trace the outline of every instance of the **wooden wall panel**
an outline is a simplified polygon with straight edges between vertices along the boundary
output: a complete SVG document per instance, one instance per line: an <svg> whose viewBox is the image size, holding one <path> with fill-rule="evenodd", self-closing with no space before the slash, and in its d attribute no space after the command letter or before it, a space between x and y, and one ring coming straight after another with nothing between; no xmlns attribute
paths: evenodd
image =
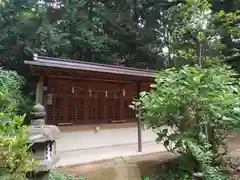
<svg viewBox="0 0 240 180"><path fill-rule="evenodd" d="M55 100L53 103L53 104L55 111L53 118L54 118L56 123L59 123L64 122L64 112L65 114L64 109L65 111L64 106L64 98L62 97L58 97L54 98Z"/></svg>
<svg viewBox="0 0 240 180"><path fill-rule="evenodd" d="M150 91L151 88L150 87L151 83L141 83L140 85L140 89L141 93L143 91Z"/></svg>
<svg viewBox="0 0 240 180"><path fill-rule="evenodd" d="M121 120L131 121L135 119L135 112L128 107L132 102L133 99L137 97L137 85L132 83L111 83L92 81L86 81L80 82L75 80L67 79L56 79L48 79L48 93L52 96L53 100L52 104L48 104L48 122L51 123L55 122L56 124L61 123L65 124L69 123L74 124L79 124L100 123Z"/></svg>

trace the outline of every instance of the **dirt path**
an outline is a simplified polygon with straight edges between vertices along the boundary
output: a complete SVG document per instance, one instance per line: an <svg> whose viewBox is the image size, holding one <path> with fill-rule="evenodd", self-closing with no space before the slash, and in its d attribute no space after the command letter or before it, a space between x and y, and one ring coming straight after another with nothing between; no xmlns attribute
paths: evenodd
<svg viewBox="0 0 240 180"><path fill-rule="evenodd" d="M160 153L155 153L144 155L129 157L116 158L114 159L103 161L82 165L76 166L58 168L57 171L62 172L67 172L75 174L77 176L82 176L89 180L141 180L143 176L150 176L156 169L158 165L172 158L176 157L172 153L164 152L158 152ZM235 157L240 157L240 134L232 136L228 141L230 154L228 156Z"/></svg>
<svg viewBox="0 0 240 180"><path fill-rule="evenodd" d="M86 178L88 180L141 180L143 176L147 176L152 174L155 170L158 165L165 161L166 161L171 158L172 158L176 157L170 153L166 152L159 152L161 153L157 153L139 156L117 158L110 160L99 162L84 165L78 166L66 167L62 168L58 168L57 171L62 172L69 172L74 174L77 176L82 176Z"/></svg>
<svg viewBox="0 0 240 180"><path fill-rule="evenodd" d="M240 157L240 134L237 134L233 135L231 136L233 137L229 138L228 142L229 152L229 156L238 157Z"/></svg>

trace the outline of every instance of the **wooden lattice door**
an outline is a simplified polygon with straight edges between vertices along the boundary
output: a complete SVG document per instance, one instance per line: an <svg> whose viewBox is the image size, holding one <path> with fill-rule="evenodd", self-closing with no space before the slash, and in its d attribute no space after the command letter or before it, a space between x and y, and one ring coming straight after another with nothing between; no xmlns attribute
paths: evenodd
<svg viewBox="0 0 240 180"><path fill-rule="evenodd" d="M89 81L81 81L83 82L72 80L53 79L48 81L48 97L48 123L51 124L63 125L72 124L80 124L103 123L117 121L130 121L135 120L135 113L129 106L134 98L136 98L136 91L137 89L134 83L122 84L116 83L112 83Z"/></svg>
<svg viewBox="0 0 240 180"><path fill-rule="evenodd" d="M99 121L103 121L104 119L104 109L105 111L104 102L104 91L96 91L92 90L89 97L88 98L88 120L94 123L99 123Z"/></svg>
<svg viewBox="0 0 240 180"><path fill-rule="evenodd" d="M65 117L66 117L65 114L65 110L66 110L64 106L65 106L65 99L63 97L53 96L54 110L54 112L53 116L55 119L56 124L66 123L70 123L69 122Z"/></svg>
<svg viewBox="0 0 240 180"><path fill-rule="evenodd" d="M76 124L82 124L84 121L84 98L76 98L72 97L74 98L69 98L68 101L68 111L67 109L68 118L69 122Z"/></svg>
<svg viewBox="0 0 240 180"><path fill-rule="evenodd" d="M109 91L108 94L107 99L106 97L107 117L108 121L122 120L121 119L121 108L122 110L121 103L121 97L120 93L121 94L119 90L114 90L116 91Z"/></svg>

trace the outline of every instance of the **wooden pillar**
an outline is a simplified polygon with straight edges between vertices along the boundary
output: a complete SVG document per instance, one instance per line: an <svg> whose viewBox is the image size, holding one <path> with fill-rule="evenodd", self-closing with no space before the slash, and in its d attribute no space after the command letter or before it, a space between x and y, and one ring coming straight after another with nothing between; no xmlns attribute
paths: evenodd
<svg viewBox="0 0 240 180"><path fill-rule="evenodd" d="M43 89L43 104L42 104L44 107L46 113L45 118L45 122L46 124L50 123L48 121L48 117L47 119L48 115L48 107L47 103L48 97L47 98L48 92L47 91L47 87L44 86Z"/></svg>
<svg viewBox="0 0 240 180"><path fill-rule="evenodd" d="M138 125L138 152L142 152L142 122L140 118L137 119ZM137 98L139 98L140 92L140 82L138 82L137 85Z"/></svg>
<svg viewBox="0 0 240 180"><path fill-rule="evenodd" d="M44 76L40 76L37 84L36 93L36 105L38 103L43 104L43 99L44 85Z"/></svg>

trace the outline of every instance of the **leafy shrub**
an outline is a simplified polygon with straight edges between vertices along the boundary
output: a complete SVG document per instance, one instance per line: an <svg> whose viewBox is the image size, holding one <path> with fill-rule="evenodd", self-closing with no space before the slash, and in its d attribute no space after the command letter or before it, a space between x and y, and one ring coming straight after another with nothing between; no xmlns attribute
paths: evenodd
<svg viewBox="0 0 240 180"><path fill-rule="evenodd" d="M24 97L21 99L20 100L16 108L16 113L20 115L26 114L25 115L24 124L29 125L30 123L30 121L32 117L31 118L31 113L34 103L30 97Z"/></svg>
<svg viewBox="0 0 240 180"><path fill-rule="evenodd" d="M194 67L186 66L179 70L174 69L169 69L161 72L155 80L155 84L151 86L153 88L151 92L144 92L140 94L140 99L135 101L133 108L139 111L138 116L146 121L150 127L154 129L158 135L157 141L163 141L167 149L172 152L176 152L188 157L196 164L196 168L195 172L203 172L207 180L212 176L218 177L220 173L219 171L217 159L225 154L220 153L219 148L222 147L227 151L225 142L224 141L228 134L234 130L239 124L240 102L240 91L239 80L235 78L236 74L227 66L220 66L208 68L202 68L196 64ZM160 128L163 126L167 126L167 128ZM211 170L211 175L207 172Z"/></svg>
<svg viewBox="0 0 240 180"><path fill-rule="evenodd" d="M16 115L18 106L23 98L22 98L20 89L23 82L23 79L14 72L10 71L0 71L0 179L12 180L16 179L19 180L23 180L27 179L26 174L34 170L35 161L32 158L29 149L28 131L28 127L23 124L25 116L20 116Z"/></svg>
<svg viewBox="0 0 240 180"><path fill-rule="evenodd" d="M1 70L0 73L0 111L2 112L9 111L10 109L14 110L22 98L20 88L21 90L21 87L24 82L23 78L19 76L16 72L12 71L5 71Z"/></svg>
<svg viewBox="0 0 240 180"><path fill-rule="evenodd" d="M85 178L81 177L78 178L78 179L73 175L69 173L60 173L53 171L51 171L49 178L49 180L85 180Z"/></svg>
<svg viewBox="0 0 240 180"><path fill-rule="evenodd" d="M161 141L169 151L181 154L184 159L194 167L188 167L190 171L182 170L179 165L173 172L178 172L174 177L176 179L190 179L199 172L206 179L227 179L222 175L221 170L223 163L220 161L227 152L227 147L225 143L226 137L233 131L238 131L240 110L240 92L239 79L236 78L237 74L227 66L221 64L230 58L223 54L225 48L219 38L223 32L233 37L239 32L239 27L235 23L240 19L239 12L229 13L222 11L215 13L212 12L211 6L207 0L190 0L170 8L166 12L168 20L174 19L179 22L172 26L170 38L170 45L167 45L168 51L169 61L177 61L192 62L193 66L184 66L177 69L173 68L162 71L158 74L152 87L152 92L142 92L139 99L133 102L133 108L139 112L137 116L145 120L151 128L155 130L158 135L157 141ZM219 150L221 148L225 150L222 154Z"/></svg>
<svg viewBox="0 0 240 180"><path fill-rule="evenodd" d="M33 101L28 97L23 96L22 92L21 94L21 89L24 83L24 79L20 76L14 71L5 71L1 70L0 73L0 112L5 112L9 113L10 112L14 112L15 114L22 115L26 114L25 117L25 122L28 122L30 118L30 113L33 106ZM25 123L28 124L30 123Z"/></svg>
<svg viewBox="0 0 240 180"><path fill-rule="evenodd" d="M31 156L29 149L30 145L27 144L29 144L28 137L28 130L27 126L22 125L24 118L23 116L12 115L12 121L6 124L6 123L1 122L0 125L0 140L1 138L0 145L0 177L9 180L15 180L13 179L22 180L26 180L26 173L34 170L34 165L35 163ZM0 113L0 120L6 119L10 116L7 114Z"/></svg>

